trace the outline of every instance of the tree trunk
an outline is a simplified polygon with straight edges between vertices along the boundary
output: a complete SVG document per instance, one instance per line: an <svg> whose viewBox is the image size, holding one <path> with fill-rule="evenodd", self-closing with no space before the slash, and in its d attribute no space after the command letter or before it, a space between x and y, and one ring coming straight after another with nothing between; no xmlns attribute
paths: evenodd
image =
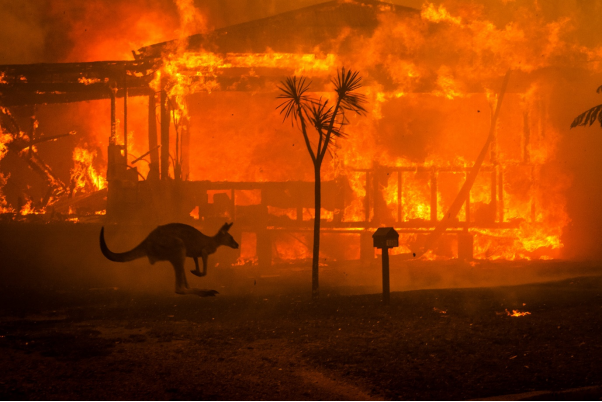
<svg viewBox="0 0 602 402"><path fill-rule="evenodd" d="M320 229L321 207L321 179L320 175L321 165L318 161L314 164L315 182L315 198L314 221L314 235L313 248L312 271L312 298L317 298L319 295L319 260L320 238Z"/></svg>

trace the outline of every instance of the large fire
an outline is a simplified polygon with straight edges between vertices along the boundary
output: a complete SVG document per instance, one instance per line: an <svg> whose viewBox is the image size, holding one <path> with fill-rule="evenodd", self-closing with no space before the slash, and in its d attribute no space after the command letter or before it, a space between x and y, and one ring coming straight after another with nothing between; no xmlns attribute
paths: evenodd
<svg viewBox="0 0 602 402"><path fill-rule="evenodd" d="M552 21L542 18L537 1L530 6L512 7L513 15L504 23L490 21L480 8L456 2L450 7L425 2L418 13L394 13L382 4L377 13L377 24L370 35L355 35L348 28L312 51L289 52L263 51L218 53L201 45L192 49L187 36L209 32L207 19L188 1L175 1L180 14L179 39L163 46L150 88L167 93L172 134L170 176L181 174L181 179L237 182L312 181L310 161L297 128L282 123L275 98L277 81L287 75L305 76L317 83L318 96L332 97L327 83L342 64L362 73L370 113L365 117L347 116L346 138L338 140L330 150L330 162L323 170L323 180L345 180L350 191L344 206L320 211L324 221L349 223L366 222L416 230L402 233L399 248L392 253L412 253L426 231L446 215L485 141L490 125L495 124L496 137L466 203L457 215L456 230L474 234L474 257L480 259L546 259L560 257L563 229L570 223L564 194L571 182L570 175L554 164L561 133L550 117L547 100L554 93L554 69L578 67L599 72L601 49L585 47L571 36L572 22L568 17ZM78 107L86 117L86 145L74 148L70 182L72 195L90 193L106 188L106 154L96 156L97 148L105 152L108 144L108 104L95 101ZM128 160L144 178L149 174L148 159L137 158L148 153L146 98L128 99L128 132L121 135L122 115L117 115L117 143L123 143L126 134ZM106 60L117 55L108 43L140 43L141 30L106 30L103 40L86 46L87 60ZM291 233L274 241L275 259L285 261L309 257L311 241L305 234ZM144 45L167 39L174 19L163 21L152 11L141 17L140 27L148 31ZM310 221L316 213L310 208L286 208L268 205L268 215L292 221ZM499 120L492 122L503 76L510 70L511 87L502 103ZM426 253L423 258L458 258L454 246L451 252ZM6 154L11 137L3 130L0 140L0 158ZM184 139L189 137L187 170L177 174L175 168L184 163ZM237 263L242 265L257 258L242 242L244 254ZM0 209L5 212L11 209L0 192ZM100 81L81 77L81 84L96 85ZM191 215L199 220L198 205ZM0 175L0 189L8 178Z"/></svg>

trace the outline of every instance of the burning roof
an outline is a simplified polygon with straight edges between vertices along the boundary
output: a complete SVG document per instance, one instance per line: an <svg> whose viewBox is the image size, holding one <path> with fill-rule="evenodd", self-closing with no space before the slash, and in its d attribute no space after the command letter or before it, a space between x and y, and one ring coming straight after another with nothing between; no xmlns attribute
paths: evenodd
<svg viewBox="0 0 602 402"><path fill-rule="evenodd" d="M135 55L137 59L162 57L164 53L178 46L184 40L188 50L195 51L201 49L215 53L262 53L267 51L278 53L313 53L318 49L321 54L339 50L337 40L350 35L371 36L379 25L379 16L386 14L393 14L400 17L419 17L419 10L373 0L351 1L339 1L335 0L264 18L219 29L206 34L196 34L185 38L144 47L138 50Z"/></svg>

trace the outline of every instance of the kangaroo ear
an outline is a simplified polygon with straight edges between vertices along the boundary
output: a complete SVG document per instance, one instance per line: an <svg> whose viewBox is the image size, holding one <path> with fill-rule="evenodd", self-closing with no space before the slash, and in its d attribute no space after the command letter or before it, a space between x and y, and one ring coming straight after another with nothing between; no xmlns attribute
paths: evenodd
<svg viewBox="0 0 602 402"><path fill-rule="evenodd" d="M230 224L229 224L226 222L222 227L220 230L220 231L226 233L224 232L228 232L228 231L232 225L234 223Z"/></svg>

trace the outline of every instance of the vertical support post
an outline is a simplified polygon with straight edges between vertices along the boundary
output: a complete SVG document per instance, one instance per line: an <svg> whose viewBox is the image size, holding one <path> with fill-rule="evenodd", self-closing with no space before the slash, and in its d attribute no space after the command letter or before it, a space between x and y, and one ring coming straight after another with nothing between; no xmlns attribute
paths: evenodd
<svg viewBox="0 0 602 402"><path fill-rule="evenodd" d="M190 154L189 150L190 144L190 133L189 129L190 125L188 118L181 124L181 163L182 179L187 180L189 176L190 164Z"/></svg>
<svg viewBox="0 0 602 402"><path fill-rule="evenodd" d="M383 305L390 305L390 289L389 266L389 260L388 247L385 247L381 249L382 251L382 269L383 291Z"/></svg>
<svg viewBox="0 0 602 402"><path fill-rule="evenodd" d="M127 125L128 121L127 98L128 100L127 75L127 71L124 71L124 82L123 86L124 96L124 152L125 162L127 166L128 154L128 129Z"/></svg>
<svg viewBox="0 0 602 402"><path fill-rule="evenodd" d="M498 170L497 147L497 127L493 127L492 135L492 139L490 147L490 158L493 168L491 175L491 206L490 204L492 218L495 223L498 216L497 201L497 180ZM492 125L496 124L492 116Z"/></svg>
<svg viewBox="0 0 602 402"><path fill-rule="evenodd" d="M36 133L36 130L38 126L38 122L36 118L36 109L37 109L36 105L33 105L31 109L31 113L30 120L31 124L29 136L30 143L34 141ZM30 144L29 148L29 157L31 158L33 154L33 148Z"/></svg>
<svg viewBox="0 0 602 402"><path fill-rule="evenodd" d="M364 200L365 221L367 224L370 220L370 172L366 171L366 181L365 190L366 192Z"/></svg>
<svg viewBox="0 0 602 402"><path fill-rule="evenodd" d="M235 189L231 189L231 208L232 206L231 213L232 211L231 216L232 221L235 221L236 219L236 210L235 193Z"/></svg>
<svg viewBox="0 0 602 402"><path fill-rule="evenodd" d="M111 128L108 148L107 153L107 171L106 178L108 182L106 212L108 217L113 217L119 212L120 190L120 186L118 169L118 165L120 162L120 150L116 143L116 100L117 88L116 83L112 81L109 91L111 106L110 114L111 124Z"/></svg>
<svg viewBox="0 0 602 402"><path fill-rule="evenodd" d="M153 89L149 87L148 104L148 141L150 152L150 169L149 176L151 177L158 178L160 174L159 167L159 156L157 134L156 111L156 104L155 93Z"/></svg>
<svg viewBox="0 0 602 402"><path fill-rule="evenodd" d="M116 88L113 83L113 85L110 89L111 111L110 109L111 117L110 115L111 121L111 130L110 135L109 144L114 145L116 144L116 92L117 92Z"/></svg>
<svg viewBox="0 0 602 402"><path fill-rule="evenodd" d="M504 222L504 193L503 189L504 183L504 174L503 167L499 165L499 183L498 194L499 206L498 204L499 212L499 221L500 223Z"/></svg>
<svg viewBox="0 0 602 402"><path fill-rule="evenodd" d="M382 219L379 198L383 198L380 195L380 188L379 190L381 179L381 173L382 171L379 164L374 167L372 178L372 185L371 189L373 193L372 199L373 217L373 222L379 225Z"/></svg>
<svg viewBox="0 0 602 402"><path fill-rule="evenodd" d="M471 220L471 200L470 193L469 191L465 202L466 214L466 218L467 228L470 224Z"/></svg>
<svg viewBox="0 0 602 402"><path fill-rule="evenodd" d="M498 209L497 208L497 182L498 166L499 165L495 164L491 173L491 204L490 206L491 210L491 214L494 222L496 222Z"/></svg>
<svg viewBox="0 0 602 402"><path fill-rule="evenodd" d="M431 222L435 223L438 221L437 201L438 190L437 187L438 186L437 179L437 170L433 167L431 171L431 214L430 218Z"/></svg>
<svg viewBox="0 0 602 402"><path fill-rule="evenodd" d="M397 193L398 197L398 209L397 207L398 217L397 222L400 223L403 221L402 212L403 214L402 205L402 193L403 179L402 172L400 169L398 172L398 189Z"/></svg>
<svg viewBox="0 0 602 402"><path fill-rule="evenodd" d="M162 77L161 80L160 105L161 115L161 179L166 181L169 177L169 163L170 165L169 156L169 131L170 119L167 102L166 84L166 79Z"/></svg>
<svg viewBox="0 0 602 402"><path fill-rule="evenodd" d="M334 217L333 221L336 223L341 223L344 215L345 203L345 190L346 180L345 176L337 176L335 179L335 185L336 187L334 205L335 203L334 213Z"/></svg>

